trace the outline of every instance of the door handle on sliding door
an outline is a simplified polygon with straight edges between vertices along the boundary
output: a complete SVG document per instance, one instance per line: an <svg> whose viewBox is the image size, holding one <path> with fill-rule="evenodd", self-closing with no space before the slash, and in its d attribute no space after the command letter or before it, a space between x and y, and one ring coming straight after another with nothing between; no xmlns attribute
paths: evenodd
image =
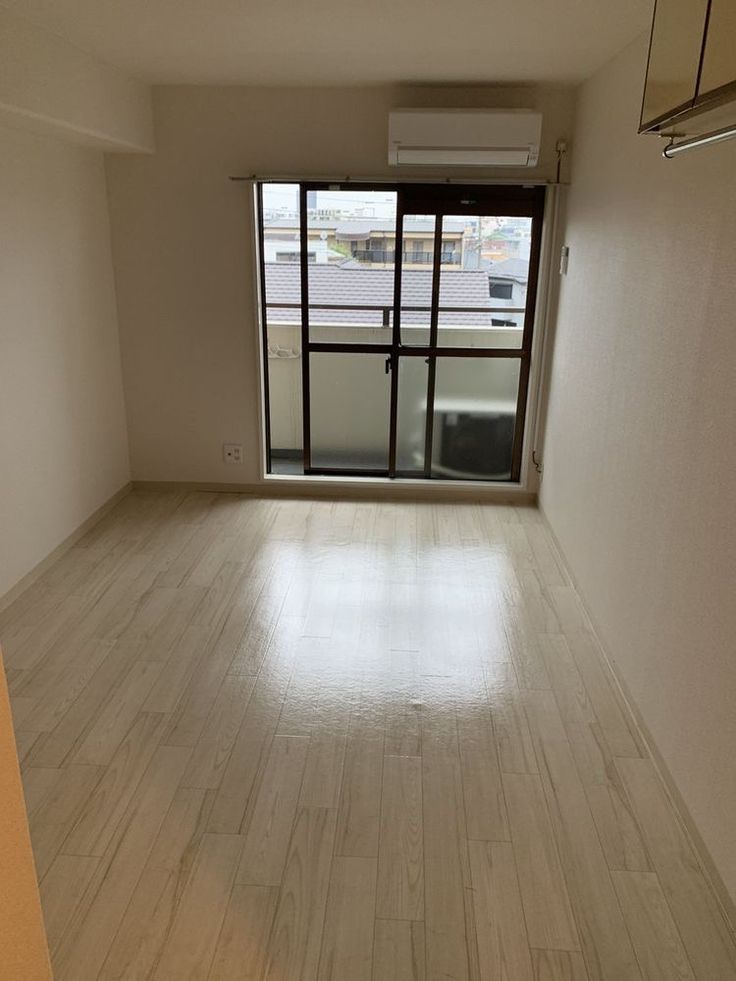
<svg viewBox="0 0 736 981"><path fill-rule="evenodd" d="M385 373L387 376L390 372L392 368L392 358L389 356L390 357L386 358L385 365Z"/></svg>

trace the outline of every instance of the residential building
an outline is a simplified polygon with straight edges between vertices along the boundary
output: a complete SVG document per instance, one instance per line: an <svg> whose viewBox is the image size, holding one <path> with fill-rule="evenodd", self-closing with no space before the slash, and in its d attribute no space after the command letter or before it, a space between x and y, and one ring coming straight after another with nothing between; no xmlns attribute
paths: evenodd
<svg viewBox="0 0 736 981"><path fill-rule="evenodd" d="M357 262L380 268L391 268L395 262L396 248L396 219L362 219L340 220L336 218L309 218L307 225L307 242L324 241L328 247ZM434 221L418 219L405 219L402 228L403 262L410 268L432 266L434 251ZM464 237L466 226L464 221L445 222L441 243L441 266L453 269L462 268ZM277 218L264 222L264 243L277 242L299 243L299 222L294 218Z"/></svg>

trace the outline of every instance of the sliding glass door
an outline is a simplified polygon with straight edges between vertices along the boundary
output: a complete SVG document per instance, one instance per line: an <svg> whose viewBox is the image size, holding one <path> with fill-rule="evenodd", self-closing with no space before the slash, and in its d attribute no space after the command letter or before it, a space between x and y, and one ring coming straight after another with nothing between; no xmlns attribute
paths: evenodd
<svg viewBox="0 0 736 981"><path fill-rule="evenodd" d="M506 481L519 481L544 199L543 188L405 184L400 186L352 184L264 184L258 186L263 337L269 472L280 473Z"/></svg>
<svg viewBox="0 0 736 981"><path fill-rule="evenodd" d="M398 194L393 188L301 186L302 282L305 286L302 309L302 344L308 355L304 370L305 410L305 473L388 476L389 470L391 328L395 271L395 235Z"/></svg>

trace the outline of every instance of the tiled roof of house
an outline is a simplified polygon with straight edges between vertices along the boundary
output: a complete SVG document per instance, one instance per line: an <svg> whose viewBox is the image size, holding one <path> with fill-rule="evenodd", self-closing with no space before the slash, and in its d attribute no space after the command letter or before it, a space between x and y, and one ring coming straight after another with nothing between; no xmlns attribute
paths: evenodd
<svg viewBox="0 0 736 981"><path fill-rule="evenodd" d="M512 280L522 283L526 283L528 279L528 275L529 259L510 258L489 265L488 272L492 279L503 279Z"/></svg>
<svg viewBox="0 0 736 981"><path fill-rule="evenodd" d="M312 310L312 316L322 324L344 324L346 319L355 324L378 325L382 324L382 311L349 310L350 307L371 305L393 307L394 275L393 269L375 269L350 265L310 264L309 269L309 305L345 303L345 310ZM488 271L452 270L442 274L440 284L440 306L497 308L503 304L489 294ZM427 307L427 312L402 312L402 322L409 324L424 324L428 323L432 278L431 270L405 270L402 274L402 305ZM265 263L267 302L300 303L300 269L295 263ZM462 325L490 326L490 315L482 312L440 314L440 322ZM273 319L281 322L300 323L299 309L279 309L272 312Z"/></svg>

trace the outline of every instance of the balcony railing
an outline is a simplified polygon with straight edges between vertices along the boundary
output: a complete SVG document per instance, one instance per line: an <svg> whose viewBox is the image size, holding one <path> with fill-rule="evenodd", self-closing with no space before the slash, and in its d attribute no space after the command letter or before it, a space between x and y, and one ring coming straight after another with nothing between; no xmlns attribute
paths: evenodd
<svg viewBox="0 0 736 981"><path fill-rule="evenodd" d="M396 250L366 249L352 250L352 256L359 261L370 263L390 264L395 262ZM410 264L432 265L434 253L430 251L422 251L404 250L402 254L402 262ZM440 261L441 265L459 265L461 261L461 254L455 251L441 252Z"/></svg>
<svg viewBox="0 0 736 981"><path fill-rule="evenodd" d="M311 311L351 311L369 312L377 314L375 323L356 322L352 324L348 322L338 324L337 326L374 327L378 326L389 329L392 325L394 305L370 304L310 303L308 308L310 321L312 317ZM438 315L451 313L466 314L502 314L506 317L525 313L525 307L471 306L461 306L439 305ZM271 322L270 312L276 310L302 310L302 305L298 302L288 302L270 301L265 303L267 320ZM401 305L401 313L426 313L428 321L431 310L430 306ZM486 329L490 326L502 327L498 324L481 325L465 325L465 329ZM326 327L335 325L329 323L319 324ZM419 326L407 323L405 326ZM312 322L312 327L317 325ZM447 326L440 323L441 327Z"/></svg>

